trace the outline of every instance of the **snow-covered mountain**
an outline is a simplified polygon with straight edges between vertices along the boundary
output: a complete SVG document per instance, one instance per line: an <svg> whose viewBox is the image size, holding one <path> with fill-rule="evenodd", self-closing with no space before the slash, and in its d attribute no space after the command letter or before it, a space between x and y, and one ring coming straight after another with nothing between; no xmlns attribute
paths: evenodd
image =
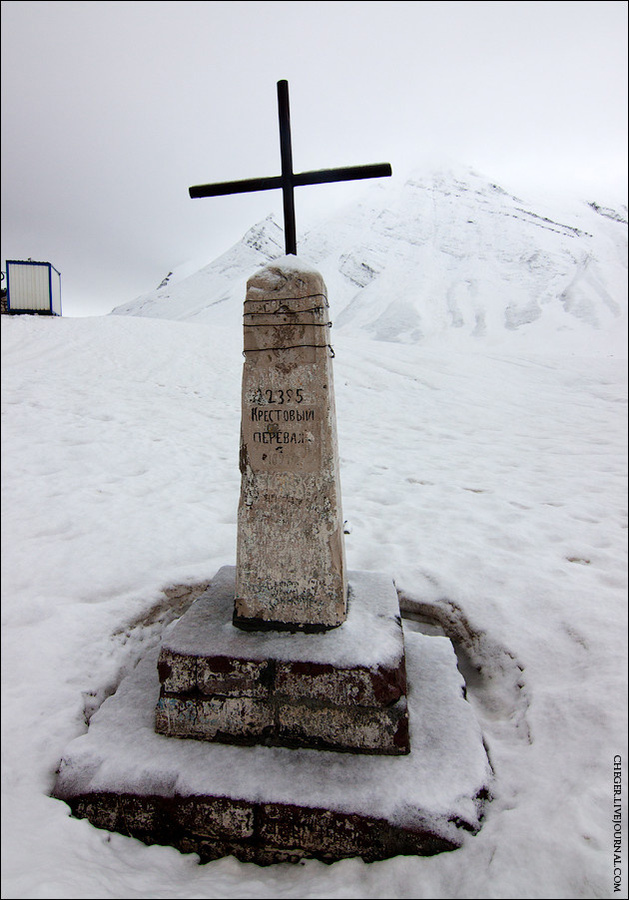
<svg viewBox="0 0 629 900"><path fill-rule="evenodd" d="M361 201L353 203L333 217L310 228L299 241L299 257L319 268L327 283L335 327L386 341L413 343L436 338L467 338L534 349L540 342L617 353L626 348L627 316L627 208L602 206L598 202L519 197L471 170L415 173L403 183L393 179L370 183ZM192 319L238 326L247 278L260 266L284 254L282 227L270 216L250 229L227 253L179 282L171 272L157 289L112 312L119 314L175 319Z"/></svg>

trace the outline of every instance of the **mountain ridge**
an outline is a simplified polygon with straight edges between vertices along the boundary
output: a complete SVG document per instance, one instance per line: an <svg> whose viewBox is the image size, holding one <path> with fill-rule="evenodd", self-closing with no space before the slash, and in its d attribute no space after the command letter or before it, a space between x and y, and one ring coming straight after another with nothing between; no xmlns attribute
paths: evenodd
<svg viewBox="0 0 629 900"><path fill-rule="evenodd" d="M337 330L355 332L377 340L410 343L447 339L509 343L512 337L521 346L554 340L569 346L574 342L616 352L626 349L627 297L627 207L605 205L589 200L561 204L548 198L532 199L512 192L469 169L415 171L404 181L373 182L362 198L304 232L298 254L321 271L326 282ZM283 254L283 231L271 214L248 230L241 240L221 256L178 282L170 273L158 288L115 310L112 314L209 321L234 327L239 324L246 279L257 269Z"/></svg>

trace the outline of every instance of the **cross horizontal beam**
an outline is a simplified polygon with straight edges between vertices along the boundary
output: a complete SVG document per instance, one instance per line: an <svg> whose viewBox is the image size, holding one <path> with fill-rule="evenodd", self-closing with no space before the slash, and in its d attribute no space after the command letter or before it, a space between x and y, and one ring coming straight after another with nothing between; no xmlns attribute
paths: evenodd
<svg viewBox="0 0 629 900"><path fill-rule="evenodd" d="M390 164L383 163L361 166L356 166L312 171L303 173L293 173L291 183L295 186L302 186L362 179L391 176L392 172ZM198 198L278 189L283 187L283 176L273 176L258 178L193 186L189 188L189 194L191 198Z"/></svg>
<svg viewBox="0 0 629 900"><path fill-rule="evenodd" d="M293 173L288 90L288 82L284 80L277 83L282 175L277 176L193 186L188 189L191 199L278 189L283 191L284 226L286 253L296 255L296 235L293 191L295 186L301 186L389 176L393 173L389 163L317 170L303 173Z"/></svg>

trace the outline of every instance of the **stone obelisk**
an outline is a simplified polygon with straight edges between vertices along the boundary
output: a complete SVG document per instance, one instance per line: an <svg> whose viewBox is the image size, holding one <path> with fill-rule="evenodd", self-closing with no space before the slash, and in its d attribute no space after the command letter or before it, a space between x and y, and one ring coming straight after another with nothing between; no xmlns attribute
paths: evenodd
<svg viewBox="0 0 629 900"><path fill-rule="evenodd" d="M244 307L244 354L240 461L241 487L238 517L237 567L234 624L245 629L276 629L322 631L343 624L348 610L334 394L326 287L320 274L292 255L269 264L249 279Z"/></svg>

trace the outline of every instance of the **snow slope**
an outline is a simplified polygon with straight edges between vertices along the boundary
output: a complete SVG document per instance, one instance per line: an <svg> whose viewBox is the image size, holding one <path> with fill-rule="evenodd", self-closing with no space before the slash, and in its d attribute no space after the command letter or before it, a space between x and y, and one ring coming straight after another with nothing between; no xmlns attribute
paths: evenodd
<svg viewBox="0 0 629 900"><path fill-rule="evenodd" d="M298 254L321 270L328 287L338 333L362 333L383 341L414 343L438 337L533 350L552 331L554 343L575 350L575 343L591 352L626 352L627 312L627 209L562 197L519 197L468 169L415 173L404 182L385 179L370 184L362 200L308 230L299 242ZM156 290L113 312L238 325L245 281L254 269L283 253L283 231L271 216L252 228L228 253L178 283L172 275Z"/></svg>
<svg viewBox="0 0 629 900"><path fill-rule="evenodd" d="M168 587L205 582L235 558L239 418L240 334L210 323L112 316L89 319L2 318L3 386L3 894L7 898L253 897L394 898L613 897L613 760L617 753L626 761L626 362L612 358L476 352L337 335L335 367L344 512L352 527L347 544L349 567L389 572L396 580L409 615L405 625L453 637L496 775L495 794L482 831L454 853L365 864L361 860L259 868L229 858L199 867L195 857L103 832L69 817L66 805L48 798L62 751L137 660L158 643L163 628L182 608Z"/></svg>

